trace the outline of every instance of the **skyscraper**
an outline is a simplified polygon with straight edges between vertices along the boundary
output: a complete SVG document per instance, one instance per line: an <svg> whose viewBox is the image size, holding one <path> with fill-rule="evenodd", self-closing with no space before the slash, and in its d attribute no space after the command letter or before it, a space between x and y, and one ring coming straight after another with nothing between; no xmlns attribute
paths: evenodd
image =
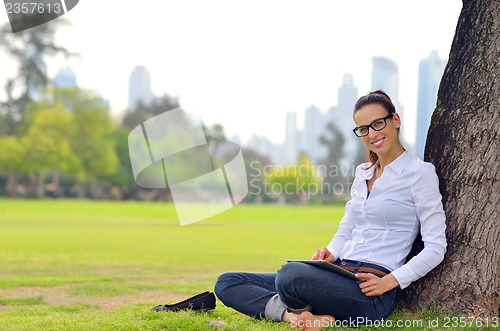
<svg viewBox="0 0 500 331"><path fill-rule="evenodd" d="M372 91L375 90L381 89L389 95L397 108L396 102L399 103L399 72L397 64L393 61L387 58L383 57L373 57L372 60L373 67L372 72L372 76L371 87Z"/></svg>
<svg viewBox="0 0 500 331"><path fill-rule="evenodd" d="M273 145L269 140L267 137L254 134L253 134L249 140L248 143L248 147L254 150L263 155L267 156L271 158L273 153ZM233 141L235 140L230 140Z"/></svg>
<svg viewBox="0 0 500 331"><path fill-rule="evenodd" d="M286 112L286 120L285 143L285 152L286 162L290 164L295 164L297 160L298 152L298 134L296 120L296 112Z"/></svg>
<svg viewBox="0 0 500 331"><path fill-rule="evenodd" d="M352 130L355 126L353 119L353 112L354 106L358 98L358 92L357 88L354 84L354 80L352 74L345 74L343 78L343 83L338 92L338 99L337 112L341 118L340 127L339 127L344 137L345 142L344 149L344 164L347 168L353 163L359 148L362 148L361 143L354 135Z"/></svg>
<svg viewBox="0 0 500 331"><path fill-rule="evenodd" d="M150 75L146 68L142 66L136 66L132 72L130 76L129 83L129 100L128 107L129 111L135 108L138 104L140 102L147 104L151 102L154 98L151 88L151 82Z"/></svg>
<svg viewBox="0 0 500 331"><path fill-rule="evenodd" d="M373 57L372 60L373 67L372 72L372 80L371 89L372 91L381 89L389 95L395 107L397 112L402 116L402 123L400 131L400 138L405 148L409 149L408 143L406 142L405 135L405 127L411 124L406 121L403 107L399 99L399 72L397 64L393 61L384 57Z"/></svg>
<svg viewBox="0 0 500 331"><path fill-rule="evenodd" d="M333 121L342 134L344 140L344 144L343 148L344 156L342 164L344 166L349 167L357 152L360 147L360 143L353 134L352 130L355 125L353 121L353 112L354 106L358 98L358 92L357 88L354 84L354 80L352 74L344 74L342 84L338 90L338 104L330 109L327 115L328 121Z"/></svg>
<svg viewBox="0 0 500 331"><path fill-rule="evenodd" d="M352 74L345 74L343 77L343 81L341 85L338 90L338 99L337 112L336 117L339 119L338 124L342 129L350 131L350 136L352 133L352 127L354 127L354 123L352 118L354 106L358 98L358 92L357 88L354 84L354 80Z"/></svg>
<svg viewBox="0 0 500 331"><path fill-rule="evenodd" d="M319 141L320 137L324 130L324 120L323 122L320 109L313 104L306 109L305 114L304 135L305 151L309 156L311 160L317 161L322 155L321 145Z"/></svg>
<svg viewBox="0 0 500 331"><path fill-rule="evenodd" d="M76 77L75 73L68 67L66 67L59 70L53 79L53 85L57 87L59 87L72 88L77 86Z"/></svg>
<svg viewBox="0 0 500 331"><path fill-rule="evenodd" d="M417 156L423 158L426 139L427 134L433 112L436 106L437 94L439 86L446 64L446 60L442 60L440 59L437 51L433 50L427 58L420 61L419 68L418 102L417 105L417 119L416 142L415 152Z"/></svg>

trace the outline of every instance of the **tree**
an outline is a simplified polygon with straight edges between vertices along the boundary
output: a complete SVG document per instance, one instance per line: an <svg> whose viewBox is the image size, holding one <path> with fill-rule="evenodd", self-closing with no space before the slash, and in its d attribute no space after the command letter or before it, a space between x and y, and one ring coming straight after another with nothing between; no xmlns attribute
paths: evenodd
<svg viewBox="0 0 500 331"><path fill-rule="evenodd" d="M326 134L322 134L319 139L321 144L325 146L327 150L327 156L319 162L326 167L326 173L322 174L324 176L322 193L325 195L324 198L331 198L334 193L335 193L333 188L337 185L343 185L347 180L346 176L349 172L347 170L343 171L341 162L344 156L344 152L345 138L340 130L337 126L334 121L330 121L326 127Z"/></svg>
<svg viewBox="0 0 500 331"><path fill-rule="evenodd" d="M24 149L23 161L20 168L21 172L27 174L30 179L30 187L28 194L33 197L40 197L42 194L42 186L44 177L48 172L56 170L72 174L76 174L80 169L80 160L74 151L69 141L69 137L74 130L74 122L72 116L60 104L57 107L35 111L30 114L30 125L26 134L22 136L20 140L23 151Z"/></svg>
<svg viewBox="0 0 500 331"><path fill-rule="evenodd" d="M220 159L219 161L225 158L223 155L219 155L220 146L227 140L224 127L221 124L217 123L207 128L203 123L202 126L205 137L209 146L209 150L215 160ZM215 167L217 162L215 162L213 166Z"/></svg>
<svg viewBox="0 0 500 331"><path fill-rule="evenodd" d="M129 110L125 115L122 122L123 126L124 126L130 129L134 129L138 125L142 123L146 120L152 117L173 109L178 108L179 104L177 99L165 94L163 97L154 99L150 104L144 104L141 102L139 102L135 109Z"/></svg>
<svg viewBox="0 0 500 331"><path fill-rule="evenodd" d="M242 152L247 176L248 193L246 197L246 202L263 202L267 199L269 199L266 193L266 168L271 167L272 161L267 157L250 148L242 148Z"/></svg>
<svg viewBox="0 0 500 331"><path fill-rule="evenodd" d="M82 164L82 178L86 181L90 181L90 195L94 198L98 198L101 191L98 184L98 181L109 175L114 173L118 166L119 160L115 149L114 140L110 138L112 130L112 123L106 107L103 103L101 99L89 91L76 88L56 88L53 92L55 101L64 104L73 117L75 125L73 130L69 139L72 147L80 159Z"/></svg>
<svg viewBox="0 0 500 331"><path fill-rule="evenodd" d="M55 44L54 40L56 28L62 24L66 24L65 19L59 19L47 24L43 24L30 29L15 33L11 33L11 27L8 23L1 27L0 32L0 48L3 48L19 65L17 77L9 78L5 87L7 96L7 101L2 103L3 110L0 114L0 127L5 134L14 134L18 123L22 123L26 118L29 102L33 100L33 96L38 93L41 93L48 83L46 68L44 60L45 55L54 56L60 54L67 56L71 55L68 50ZM27 16L23 16L22 20L37 19L35 15L31 17Z"/></svg>
<svg viewBox="0 0 500 331"><path fill-rule="evenodd" d="M266 175L269 187L268 192L277 195L283 196L287 202L297 203L306 198L306 195L315 194L319 193L319 185L317 175L318 175L317 170L314 164L312 164L307 154L303 152L301 152L298 157L297 165L292 165L274 166Z"/></svg>
<svg viewBox="0 0 500 331"><path fill-rule="evenodd" d="M136 183L132 174L133 172L130 160L128 141L129 129L121 127L122 128L115 128L110 135L110 139L114 142L118 159L118 167L114 173L105 177L103 181L111 186L117 186L120 190L122 199L127 200L134 198L140 188Z"/></svg>
<svg viewBox="0 0 500 331"><path fill-rule="evenodd" d="M16 197L16 180L18 175L18 171L22 164L24 155L24 149L18 138L15 136L5 136L0 138L0 175L8 175L7 184L7 192L10 197Z"/></svg>
<svg viewBox="0 0 500 331"><path fill-rule="evenodd" d="M327 148L327 155L324 163L329 164L338 164L344 155L344 150L345 138L340 130L335 123L332 121L327 124L326 128L329 135L322 134L319 139L321 144Z"/></svg>
<svg viewBox="0 0 500 331"><path fill-rule="evenodd" d="M437 106L432 117L425 149L425 159L435 165L439 179L447 221L447 233L448 247L444 262L428 275L410 286L404 293L400 302L407 307L426 307L433 301L439 303L444 310L449 310L459 315L480 317L497 316L499 309L500 269L499 196L500 188L499 159L500 120L499 116L500 100L500 2L496 0L464 0L448 62L439 88Z"/></svg>

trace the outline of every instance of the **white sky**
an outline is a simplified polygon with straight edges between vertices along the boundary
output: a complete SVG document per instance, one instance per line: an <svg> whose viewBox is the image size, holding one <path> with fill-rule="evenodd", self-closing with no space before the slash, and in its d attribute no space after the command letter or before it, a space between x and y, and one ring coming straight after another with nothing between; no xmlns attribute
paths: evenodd
<svg viewBox="0 0 500 331"><path fill-rule="evenodd" d="M113 114L121 114L127 106L129 76L135 65L145 65L151 74L153 91L157 96L166 93L180 98L181 105L189 111L200 113L204 121L209 124L219 122L225 127L229 137L237 132L244 142L254 133L267 136L274 142L282 142L284 138L286 111L297 111L300 127L305 108L314 103L324 112L337 103L337 91L345 73L352 73L360 96L370 90L371 56L384 56L398 62L400 74L400 101L404 105L407 141L414 142L419 61L428 56L432 49L438 50L441 58L447 59L462 4L460 0L424 0L418 1L374 0L346 1L324 0L297 1L293 0L212 1L167 0L115 1L81 0L78 5L64 16L74 24L58 33L58 42L68 49L80 53L80 58L67 61L63 57L47 61L51 78L61 68L68 65L76 72L79 87L94 89L110 101ZM4 54L0 54L0 90L4 88L5 78L15 73L15 66ZM0 24L7 22L7 16L4 12L0 17Z"/></svg>

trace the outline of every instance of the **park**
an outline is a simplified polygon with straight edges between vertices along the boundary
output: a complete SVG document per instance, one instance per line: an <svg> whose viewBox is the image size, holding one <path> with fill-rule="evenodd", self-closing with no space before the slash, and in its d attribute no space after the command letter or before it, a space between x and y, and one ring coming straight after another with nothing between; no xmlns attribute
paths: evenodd
<svg viewBox="0 0 500 331"><path fill-rule="evenodd" d="M243 150L248 177L257 180L249 183L255 194L249 194L243 202L224 212L197 223L180 227L170 190L142 190L134 183L126 140L130 130L152 117L180 106L178 100L167 95L149 105L140 105L118 121L109 115L105 102L91 91L50 87L45 74L37 67L40 58L48 54L70 55L69 51L42 36L53 36L56 21L14 35L7 24L2 28L0 46L12 56L19 65L17 76L7 81L0 111L0 200L0 330L290 330L289 324L249 318L217 302L217 309L208 311L154 312L149 309L157 305L176 302L204 291L212 291L217 277L228 271L275 272L289 259L308 259L316 248L325 246L335 233L344 214L349 171L341 170L340 193L328 198L304 194L286 182L300 164L309 169L295 181L299 188L318 188L308 153L301 153L296 165L269 167L269 160L250 150ZM424 160L433 164L438 178L446 220L447 249L444 261L424 277L397 293L396 308L388 318L377 323L368 320L359 330L439 330L443 329L494 330L500 325L500 185L498 169L500 88L500 5L497 1L464 0L427 135ZM218 143L226 139L221 124L204 128L207 140ZM418 237L411 248L410 259L425 247ZM268 186L288 189L264 194ZM30 45L36 45L34 55L26 57ZM353 325L345 324L331 329L348 329ZM336 145L331 145L332 156Z"/></svg>

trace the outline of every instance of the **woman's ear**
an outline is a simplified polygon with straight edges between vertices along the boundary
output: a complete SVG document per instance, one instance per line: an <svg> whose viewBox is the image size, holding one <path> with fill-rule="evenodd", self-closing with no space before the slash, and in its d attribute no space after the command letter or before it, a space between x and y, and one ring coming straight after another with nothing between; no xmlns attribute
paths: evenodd
<svg viewBox="0 0 500 331"><path fill-rule="evenodd" d="M400 117L398 113L395 113L393 117L394 123L396 128L399 129L401 125L401 121Z"/></svg>

